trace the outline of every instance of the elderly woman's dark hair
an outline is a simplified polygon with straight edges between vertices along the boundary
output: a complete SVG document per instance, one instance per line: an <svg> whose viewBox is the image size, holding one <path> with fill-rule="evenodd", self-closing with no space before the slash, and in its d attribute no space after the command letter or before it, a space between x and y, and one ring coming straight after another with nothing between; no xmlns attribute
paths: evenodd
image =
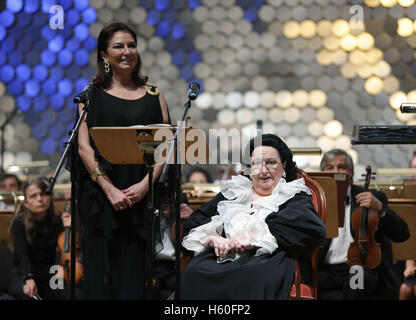
<svg viewBox="0 0 416 320"><path fill-rule="evenodd" d="M268 146L272 147L276 149L278 153L282 163L286 163L285 169L286 175L286 181L289 182L298 179L298 169L295 162L293 160L293 154L289 148L283 140L279 137L273 134L263 134L261 137L261 146ZM260 143L260 139L256 138L252 138L249 143L249 153L251 157L254 149L259 146L258 143Z"/></svg>
<svg viewBox="0 0 416 320"><path fill-rule="evenodd" d="M198 172L202 173L206 178L207 182L208 183L212 183L212 180L210 175L206 170L201 167L193 167L190 172L187 174L186 181L189 182L190 178L191 177L193 173Z"/></svg>
<svg viewBox="0 0 416 320"><path fill-rule="evenodd" d="M29 244L33 246L34 230L34 222L33 215L30 210L23 205L21 202L14 218L15 219L21 219L24 225L26 238ZM45 222L48 233L55 229L59 222L60 217L55 213L52 198L47 212ZM28 187L34 185L38 186L42 192L46 192L48 184L48 179L45 177L39 177L28 181L25 185L23 189L23 194L26 198ZM14 243L14 239L11 230L12 223L11 222L9 232L11 244L13 248Z"/></svg>
<svg viewBox="0 0 416 320"><path fill-rule="evenodd" d="M98 37L97 44L97 72L92 82L95 85L101 88L106 89L111 86L113 73L111 67L109 73L105 72L104 64L104 60L101 56L101 52L106 52L109 45L109 42L115 33L121 31L130 33L134 40L137 46L137 36L135 32L129 27L125 23L115 22L104 27L101 31ZM141 72L142 62L139 54L138 57L138 61L136 66L132 74L132 79L135 85L139 87L147 83L148 77L141 76Z"/></svg>

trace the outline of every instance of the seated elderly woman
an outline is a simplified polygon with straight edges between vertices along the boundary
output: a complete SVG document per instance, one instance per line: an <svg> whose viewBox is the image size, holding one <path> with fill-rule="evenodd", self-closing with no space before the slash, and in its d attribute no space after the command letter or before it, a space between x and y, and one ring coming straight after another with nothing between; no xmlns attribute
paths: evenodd
<svg viewBox="0 0 416 320"><path fill-rule="evenodd" d="M304 178L298 179L298 171L290 150L280 138L274 135L266 134L261 137L261 145L256 147L254 138L249 144L251 160L251 180L241 174L221 183L221 192L209 202L197 209L188 220L184 221L184 234L183 245L185 254L195 254L183 271L181 279L181 299L288 299L296 268L294 257L304 256L325 239L326 230L322 221L315 211L309 189L305 185Z"/></svg>

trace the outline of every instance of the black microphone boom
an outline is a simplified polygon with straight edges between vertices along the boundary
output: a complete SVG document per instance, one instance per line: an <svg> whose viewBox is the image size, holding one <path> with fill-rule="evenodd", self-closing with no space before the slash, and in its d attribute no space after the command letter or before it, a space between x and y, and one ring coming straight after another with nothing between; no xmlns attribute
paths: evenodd
<svg viewBox="0 0 416 320"><path fill-rule="evenodd" d="M21 114L22 112L20 108L19 107L15 107L11 113L9 114L4 122L1 126L0 128L2 129L12 121L14 117Z"/></svg>
<svg viewBox="0 0 416 320"><path fill-rule="evenodd" d="M198 97L200 89L200 85L196 82L192 82L189 84L188 93L188 97L190 100L194 100Z"/></svg>
<svg viewBox="0 0 416 320"><path fill-rule="evenodd" d="M85 103L89 98L89 94L91 90L91 86L89 84L83 91L74 97L73 102L77 104L82 103L86 104Z"/></svg>
<svg viewBox="0 0 416 320"><path fill-rule="evenodd" d="M416 104L412 103L402 103L400 107L401 114L402 113L416 113Z"/></svg>

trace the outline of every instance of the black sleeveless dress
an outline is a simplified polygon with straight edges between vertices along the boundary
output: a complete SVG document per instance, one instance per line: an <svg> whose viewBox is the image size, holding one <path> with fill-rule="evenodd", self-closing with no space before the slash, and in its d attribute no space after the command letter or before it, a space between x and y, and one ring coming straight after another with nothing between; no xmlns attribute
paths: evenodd
<svg viewBox="0 0 416 320"><path fill-rule="evenodd" d="M144 299L145 238L144 217L147 196L130 208L116 212L99 185L91 180L84 170L80 204L80 216L84 229L84 265L85 269L84 280L85 295L87 299ZM86 120L88 128L100 126L121 126L144 125L156 123L164 123L158 95L152 95L147 92L143 97L133 100L122 99L109 94L96 86L92 86L90 105ZM120 189L124 189L141 181L147 174L145 165L112 165L101 156L90 135L90 142L101 167L106 170L107 174L114 186Z"/></svg>

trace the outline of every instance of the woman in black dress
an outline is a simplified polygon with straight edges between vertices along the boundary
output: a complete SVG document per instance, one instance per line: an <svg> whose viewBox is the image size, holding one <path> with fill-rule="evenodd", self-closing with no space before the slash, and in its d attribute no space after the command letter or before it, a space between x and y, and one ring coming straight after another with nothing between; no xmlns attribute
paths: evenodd
<svg viewBox="0 0 416 320"><path fill-rule="evenodd" d="M183 271L181 281L181 298L186 299L287 299L293 282L295 267L294 257L304 255L324 240L326 231L322 221L315 211L309 189L305 185L303 178L297 180L297 168L292 159L292 153L284 142L275 135L263 135L261 145L255 148L254 139L250 142L251 168L251 179L241 175L233 176L231 180L221 182L221 191L215 198L195 211L184 223L184 235L183 246L188 254L195 254Z"/></svg>
<svg viewBox="0 0 416 320"><path fill-rule="evenodd" d="M37 178L27 183L23 190L25 199L19 208L12 222L10 232L10 237L13 248L13 261L11 293L18 299L27 299L32 298L36 294L45 300L54 299L69 299L69 294L68 287L52 289L50 286L51 277L56 275L50 272L52 266L57 265L58 260L57 253L57 241L58 237L63 230L63 218L66 226L70 226L70 216L62 217L55 213L54 208L50 195L46 195L46 178ZM51 281L56 285L59 281Z"/></svg>
<svg viewBox="0 0 416 320"><path fill-rule="evenodd" d="M97 54L97 73L92 82L89 111L79 130L78 151L83 164L83 171L81 182L80 214L84 229L84 285L86 299L144 299L144 273L145 259L144 255L145 241L144 217L148 180L145 165L114 165L105 160L100 154L89 135L88 128L100 126L128 126L169 122L167 104L162 94L156 87L147 85L147 77L141 76L141 61L137 47L137 37L134 31L122 23L112 23L102 29L98 37ZM153 177L154 181L161 171L162 167L156 164ZM79 115L84 106L80 103Z"/></svg>

